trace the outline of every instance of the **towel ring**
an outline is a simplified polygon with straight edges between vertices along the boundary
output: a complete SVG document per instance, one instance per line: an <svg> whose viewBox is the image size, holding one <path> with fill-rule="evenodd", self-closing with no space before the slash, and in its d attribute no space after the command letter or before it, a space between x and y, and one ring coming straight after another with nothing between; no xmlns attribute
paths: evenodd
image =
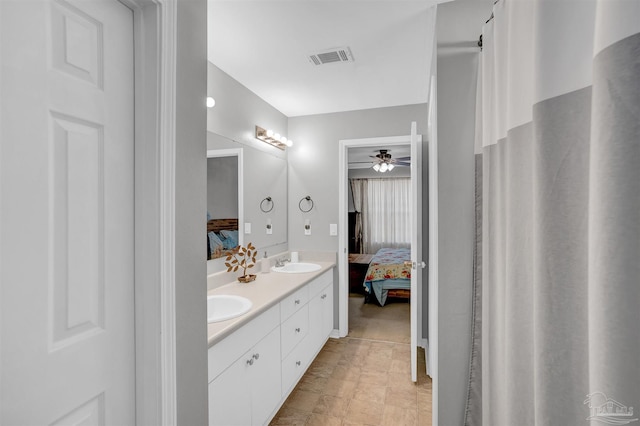
<svg viewBox="0 0 640 426"><path fill-rule="evenodd" d="M305 196L307 197L303 197L299 202L299 208L302 212L306 213L311 211L313 209L314 205L314 203L310 196ZM310 207L306 210L302 208L302 202L305 201L305 200L310 203Z"/></svg>
<svg viewBox="0 0 640 426"><path fill-rule="evenodd" d="M274 203L271 197L269 196L266 197L266 198L262 200L260 204L260 208L262 212L267 213L272 211L274 206ZM266 201L267 205L267 207L264 207ZM267 208L270 204L270 208L267 209Z"/></svg>

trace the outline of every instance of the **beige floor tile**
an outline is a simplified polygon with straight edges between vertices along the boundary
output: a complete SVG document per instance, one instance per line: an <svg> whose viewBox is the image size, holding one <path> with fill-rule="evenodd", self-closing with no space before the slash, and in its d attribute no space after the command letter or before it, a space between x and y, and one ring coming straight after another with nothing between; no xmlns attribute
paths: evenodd
<svg viewBox="0 0 640 426"><path fill-rule="evenodd" d="M329 395L321 395L316 404L312 412L316 414L321 414L334 417L344 417L349 404L349 400L345 398L331 396Z"/></svg>
<svg viewBox="0 0 640 426"><path fill-rule="evenodd" d="M294 390L294 391L285 402L284 406L297 410L307 412L312 412L316 405L321 395L317 393L300 390Z"/></svg>
<svg viewBox="0 0 640 426"><path fill-rule="evenodd" d="M341 380L353 381L358 382L362 373L361 369L357 366L349 365L344 365L338 364L333 370L330 378L343 379Z"/></svg>
<svg viewBox="0 0 640 426"><path fill-rule="evenodd" d="M374 385L363 383L359 383L354 392L352 399L379 405L383 404L386 396L386 386L378 385Z"/></svg>
<svg viewBox="0 0 640 426"><path fill-rule="evenodd" d="M364 401L359 401L354 399L350 401L345 418L351 422L359 424L376 425L380 425L382 420L383 406L371 404L370 402Z"/></svg>
<svg viewBox="0 0 640 426"><path fill-rule="evenodd" d="M408 390L404 388L392 387L387 387L386 392L385 400L384 404L399 407L405 409L417 410L417 392L415 389L411 390Z"/></svg>
<svg viewBox="0 0 640 426"><path fill-rule="evenodd" d="M417 410L408 409L385 404L383 412L382 425L387 426L414 426L418 424L418 415Z"/></svg>
<svg viewBox="0 0 640 426"><path fill-rule="evenodd" d="M283 407L276 415L269 425L276 426L302 426L306 424L312 413L297 410L290 408Z"/></svg>
<svg viewBox="0 0 640 426"><path fill-rule="evenodd" d="M357 381L352 381L344 380L341 378L336 378L332 377L328 379L325 385L322 394L327 395L345 398L350 399L353 394L356 387Z"/></svg>
<svg viewBox="0 0 640 426"><path fill-rule="evenodd" d="M388 381L388 374L380 374L376 372L364 371L359 378L359 383L363 383L377 385L382 385L386 386Z"/></svg>
<svg viewBox="0 0 640 426"><path fill-rule="evenodd" d="M328 378L316 376L305 374L301 379L296 387L297 390L300 390L317 393L322 393L326 384L329 379Z"/></svg>
<svg viewBox="0 0 640 426"><path fill-rule="evenodd" d="M341 417L336 417L320 414L313 413L309 418L305 426L339 426L343 425Z"/></svg>

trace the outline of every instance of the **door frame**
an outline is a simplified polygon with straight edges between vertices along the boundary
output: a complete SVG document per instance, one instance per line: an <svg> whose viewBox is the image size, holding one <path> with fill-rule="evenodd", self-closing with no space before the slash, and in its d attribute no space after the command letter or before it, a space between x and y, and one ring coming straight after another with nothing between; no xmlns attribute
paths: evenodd
<svg viewBox="0 0 640 426"><path fill-rule="evenodd" d="M339 327L338 329L339 337L345 337L348 333L348 297L349 293L348 272L348 230L347 226L348 222L348 193L347 189L348 179L348 149L355 147L372 147L400 145L411 145L411 135L370 138L339 140L339 186L338 190L339 198L339 230L338 265L339 285L338 289L339 299ZM422 305L416 302L417 312L417 335L422 337ZM422 135L417 135L419 143L422 141ZM419 344L419 340L415 343Z"/></svg>
<svg viewBox="0 0 640 426"><path fill-rule="evenodd" d="M176 83L177 0L118 0L133 10L134 28L135 140L134 144L135 232L135 310L136 424L177 424L176 369L176 325L175 235Z"/></svg>

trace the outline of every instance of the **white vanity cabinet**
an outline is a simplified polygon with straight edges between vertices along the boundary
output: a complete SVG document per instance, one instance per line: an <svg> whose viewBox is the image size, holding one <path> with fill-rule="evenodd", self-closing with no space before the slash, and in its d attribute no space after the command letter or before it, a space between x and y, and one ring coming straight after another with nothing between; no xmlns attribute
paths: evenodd
<svg viewBox="0 0 640 426"><path fill-rule="evenodd" d="M308 304L302 307L299 311L292 315L288 321L292 321L297 316L303 317L307 314L308 322L307 327L303 336L298 336L295 346L286 341L286 335L283 326L282 341L282 383L283 399L287 396L325 343L333 329L333 271L329 270L313 280L305 287Z"/></svg>
<svg viewBox="0 0 640 426"><path fill-rule="evenodd" d="M333 268L323 273L281 300L270 308L209 348L208 355L209 409L209 425L231 426L236 425L246 426L267 424L275 414L326 341L333 328Z"/></svg>
<svg viewBox="0 0 640 426"><path fill-rule="evenodd" d="M281 399L281 379L279 310L276 306L255 319L221 342L209 349L209 369L210 377L227 366L209 382L209 425L229 426L234 425L244 426L265 424ZM232 358L230 365L224 362ZM248 345L252 347L242 352Z"/></svg>

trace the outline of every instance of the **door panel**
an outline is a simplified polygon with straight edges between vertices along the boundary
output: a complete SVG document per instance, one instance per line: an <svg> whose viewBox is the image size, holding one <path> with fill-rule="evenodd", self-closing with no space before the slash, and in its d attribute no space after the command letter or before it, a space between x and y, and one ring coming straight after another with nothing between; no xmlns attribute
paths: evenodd
<svg viewBox="0 0 640 426"><path fill-rule="evenodd" d="M134 388L133 227L133 12L116 0L74 1L52 0L30 2L8 0L0 1L0 211L0 298L0 383L2 395L0 424L135 424Z"/></svg>
<svg viewBox="0 0 640 426"><path fill-rule="evenodd" d="M417 134L417 127L416 122L412 122L411 129L411 213L412 228L411 249L412 270L411 281L410 310L411 334L411 375L413 383L417 381L417 357L418 335L418 304L422 303L421 289L422 277L422 204L422 143L421 136Z"/></svg>

